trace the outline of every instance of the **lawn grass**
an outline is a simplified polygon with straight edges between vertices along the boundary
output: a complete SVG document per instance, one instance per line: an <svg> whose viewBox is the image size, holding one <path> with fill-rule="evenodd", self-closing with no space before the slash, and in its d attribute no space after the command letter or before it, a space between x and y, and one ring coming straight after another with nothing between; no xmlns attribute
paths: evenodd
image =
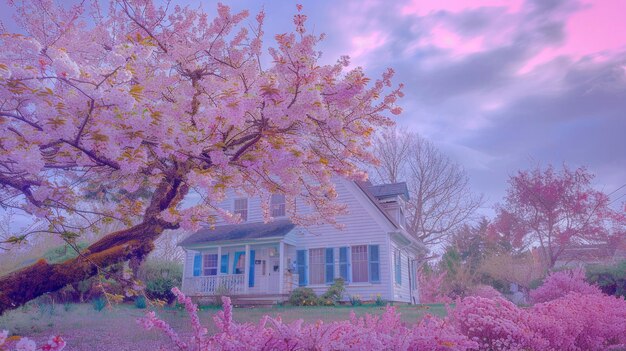
<svg viewBox="0 0 626 351"><path fill-rule="evenodd" d="M70 350L154 350L169 343L162 334L156 331L145 331L136 323L136 319L143 316L150 309L142 310L126 304L114 306L113 309L105 309L99 312L95 310L91 304L72 304L64 305L58 304L53 307L39 305L33 305L5 313L0 319L0 330L7 329L13 334L27 336L39 341L44 341L54 334L60 334L67 340ZM326 322L348 319L352 310L358 316L383 313L385 308L373 305L353 306L316 306L304 307L282 306L250 308L235 308L233 314L234 321L257 323L262 316L267 314L273 317L279 316L286 322L302 319L306 322L315 322L319 320ZM426 313L445 317L446 311L445 305L396 305L397 311L401 313L402 320L410 324L417 323ZM183 336L188 335L189 320L185 311L175 308L166 307L154 309L159 317L166 321ZM202 307L198 315L211 334L216 331L212 318L220 309L215 307ZM144 348L137 348L140 344Z"/></svg>

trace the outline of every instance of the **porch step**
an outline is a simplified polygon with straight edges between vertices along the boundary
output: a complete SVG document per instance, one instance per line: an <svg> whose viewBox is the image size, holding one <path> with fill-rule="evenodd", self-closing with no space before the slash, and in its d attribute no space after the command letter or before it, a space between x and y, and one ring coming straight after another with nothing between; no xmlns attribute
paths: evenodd
<svg viewBox="0 0 626 351"><path fill-rule="evenodd" d="M248 307L257 306L270 306L274 305L278 302L274 300L264 299L246 299L236 298L232 300L234 306L250 306Z"/></svg>

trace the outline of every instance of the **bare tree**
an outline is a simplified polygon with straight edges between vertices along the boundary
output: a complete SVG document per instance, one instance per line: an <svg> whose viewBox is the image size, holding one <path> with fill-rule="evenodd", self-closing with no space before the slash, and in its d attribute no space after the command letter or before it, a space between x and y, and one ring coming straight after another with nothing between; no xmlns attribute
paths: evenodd
<svg viewBox="0 0 626 351"><path fill-rule="evenodd" d="M180 229L176 230L171 230L165 233L155 241L155 248L149 257L155 259L182 263L185 256L184 250L177 244L190 234L190 232Z"/></svg>
<svg viewBox="0 0 626 351"><path fill-rule="evenodd" d="M407 203L407 224L409 232L429 246L435 246L441 244L457 228L469 219L483 202L482 195L477 195L472 192L469 185L469 179L463 167L438 150L434 144L428 140L415 133L399 131L395 128L386 131L378 137L374 146L374 151L381 164L374 173L378 181L385 182L407 181L410 197Z"/></svg>

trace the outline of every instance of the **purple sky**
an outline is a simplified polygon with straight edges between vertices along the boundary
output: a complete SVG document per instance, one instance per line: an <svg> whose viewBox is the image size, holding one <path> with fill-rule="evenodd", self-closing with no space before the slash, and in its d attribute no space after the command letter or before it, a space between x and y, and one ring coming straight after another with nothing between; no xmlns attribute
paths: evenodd
<svg viewBox="0 0 626 351"><path fill-rule="evenodd" d="M405 111L398 121L403 128L416 131L431 139L445 152L466 167L475 190L486 194L488 208L501 199L505 191L507 177L517 170L540 165L567 163L571 167L585 165L595 174L597 187L609 193L626 183L626 20L626 1L620 0L470 0L422 0L380 1L376 0L302 1L304 11L308 16L307 28L317 33L327 33L327 39L321 46L326 62L333 62L339 55L349 54L355 65L363 65L371 75L377 75L387 67L393 67L398 74L396 80L406 85L406 96L401 103ZM291 30L296 2L274 0L258 1L223 1L235 9L249 8L254 14L263 6L266 12L266 43L270 44L273 34ZM0 18L8 28L13 28L5 2L0 0ZM188 0L179 2L214 10L213 1ZM617 206L626 198L626 187L611 195Z"/></svg>

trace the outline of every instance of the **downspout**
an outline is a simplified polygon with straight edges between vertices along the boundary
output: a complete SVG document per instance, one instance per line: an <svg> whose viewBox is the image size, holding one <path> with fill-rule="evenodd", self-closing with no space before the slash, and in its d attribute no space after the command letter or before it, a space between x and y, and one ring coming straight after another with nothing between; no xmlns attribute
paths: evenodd
<svg viewBox="0 0 626 351"><path fill-rule="evenodd" d="M412 282L413 284L412 277L412 271L411 258L407 255L408 270L409 280L408 282L409 286L409 304L413 304L414 303L413 296L413 291Z"/></svg>

